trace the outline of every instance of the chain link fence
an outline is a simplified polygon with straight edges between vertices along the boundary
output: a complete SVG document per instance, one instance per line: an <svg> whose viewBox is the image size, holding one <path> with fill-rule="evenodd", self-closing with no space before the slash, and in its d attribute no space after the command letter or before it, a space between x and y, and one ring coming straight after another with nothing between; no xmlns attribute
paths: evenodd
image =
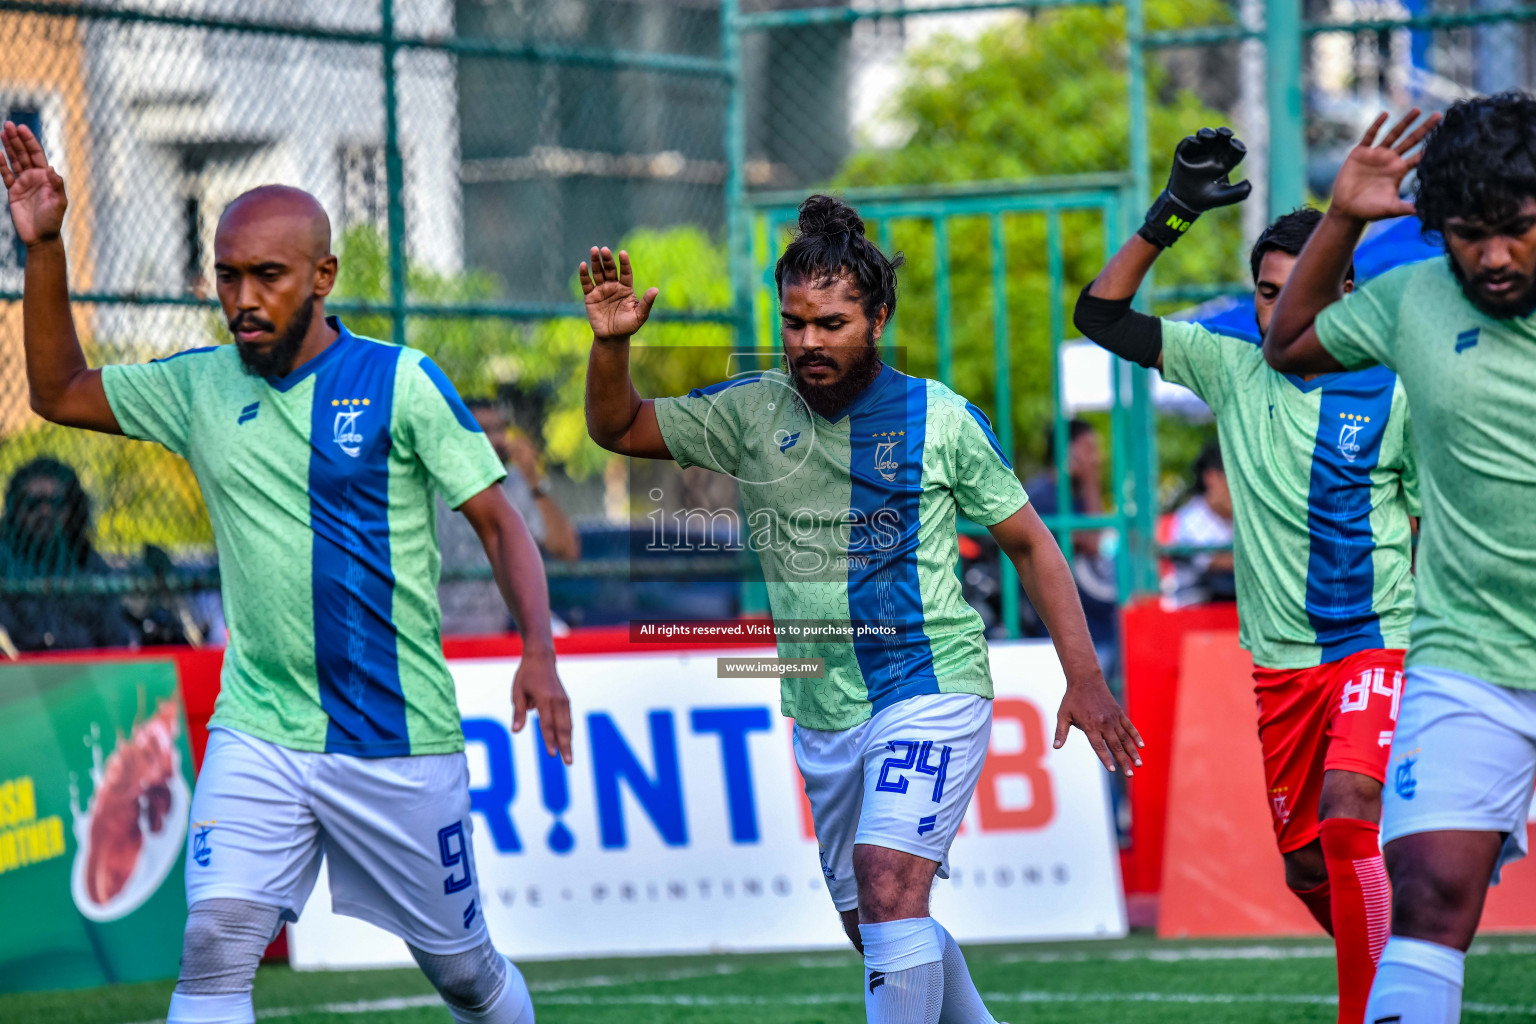
<svg viewBox="0 0 1536 1024"><path fill-rule="evenodd" d="M322 5L268 0L145 0L128 4L0 2L0 117L31 126L69 186L66 239L77 328L92 363L138 362L229 339L211 292L213 234L223 206L249 187L279 181L312 191L330 214L342 272L330 307L360 333L413 344L433 354L467 396L496 396L536 410L529 424L557 463L584 463L578 476L603 468L571 416L581 402L570 386L585 350L573 270L590 243L629 244L655 259L686 263L699 254L724 267L727 77L718 4L484 1L480 0L338 0ZM153 445L45 425L28 409L20 298L26 257L6 217L0 219L0 523L0 600L31 646L107 646L156 632L134 610L120 615L123 596L165 621L158 632L181 640L208 631L198 592L217 584L212 536L197 485L186 463ZM729 283L682 297L660 320L684 320L672 330L727 343L733 318ZM87 636L68 636L64 623L97 620Z"/></svg>
<svg viewBox="0 0 1536 1024"><path fill-rule="evenodd" d="M1161 177L1174 142L1200 123L1229 122L1250 140L1249 176L1264 185L1270 96L1264 81L1265 0L1019 0L1015 3L916 0L438 0L135 0L125 3L0 0L0 116L31 126L67 180L72 203L66 231L77 324L92 362L138 361L228 339L210 289L212 236L222 206L246 188L276 180L312 190L330 212L343 273L330 307L360 333L411 343L430 352L465 394L506 399L592 514L620 518L633 512L623 474L586 440L579 404L587 337L576 300L574 266L592 243L624 244L664 295L648 343L690 351L738 344L777 349L760 276L778 250L755 213L819 187L883 196L1094 174L1126 177L1126 218ZM28 410L20 306L25 253L0 217L0 600L189 593L211 586L217 573L207 516L187 464L154 446L47 426ZM1531 85L1535 8L1504 0L1304 0L1301 27L1307 185L1320 197L1355 131L1380 106L1440 106L1470 92ZM954 287L940 299L934 228L890 217L870 230L914 259L897 335L919 374L940 372L931 337L944 300L954 305L953 360L962 388L987 405L996 287L1003 287L1016 380L1009 409L987 408L1013 422L1023 463L1040 464L1056 406L1046 365L1059 332L1050 309L1086 283L1119 233L1100 218L1066 212L1054 251L1041 215L1010 215L997 248L986 223L955 220L947 244ZM1267 220L1260 194L1247 209L1212 216L1158 268L1162 308L1245 287L1245 247ZM990 267L997 251L1007 263L1002 286ZM179 597L171 619L200 615ZM661 387L687 367L658 370Z"/></svg>

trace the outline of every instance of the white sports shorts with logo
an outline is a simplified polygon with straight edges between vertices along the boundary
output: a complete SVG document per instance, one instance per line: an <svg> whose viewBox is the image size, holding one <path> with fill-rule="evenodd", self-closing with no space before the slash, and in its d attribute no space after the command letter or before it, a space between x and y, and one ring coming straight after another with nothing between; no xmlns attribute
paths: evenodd
<svg viewBox="0 0 1536 1024"><path fill-rule="evenodd" d="M795 759L803 778L821 855L822 870L836 909L841 912L858 907L858 892L853 870L853 848L857 843L890 848L939 862L938 877L948 878L948 852L973 796L988 747L992 720L992 700L969 694L932 694L912 697L883 709L865 722L843 731L823 731L794 726Z"/></svg>
<svg viewBox="0 0 1536 1024"><path fill-rule="evenodd" d="M1445 830L1494 831L1508 833L1492 881L1498 882L1499 868L1527 854L1526 826L1536 783L1536 691L1510 689L1445 669L1416 667L1408 668L1383 796L1382 843L1414 833Z"/></svg>
<svg viewBox="0 0 1536 1024"><path fill-rule="evenodd" d="M334 912L369 921L430 954L452 954L475 948L487 940L472 852L467 761L463 753L377 758L292 750L232 729L213 729L192 799L186 870L188 904L211 898L233 898L279 907L287 920L297 920L315 884L323 857L327 863Z"/></svg>

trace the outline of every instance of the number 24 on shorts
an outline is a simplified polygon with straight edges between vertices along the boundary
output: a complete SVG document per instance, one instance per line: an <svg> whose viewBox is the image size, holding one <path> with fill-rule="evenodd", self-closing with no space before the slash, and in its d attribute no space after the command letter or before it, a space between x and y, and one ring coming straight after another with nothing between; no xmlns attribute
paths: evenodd
<svg viewBox="0 0 1536 1024"><path fill-rule="evenodd" d="M936 803L941 800L951 754L951 746L941 746L937 764L929 763L934 747L933 741L898 740L887 742L887 749L894 752L899 748L905 747L904 756L885 758L876 787L877 791L902 794L908 791L909 779L898 773L893 779L890 773L914 770L921 774L935 776L931 799Z"/></svg>

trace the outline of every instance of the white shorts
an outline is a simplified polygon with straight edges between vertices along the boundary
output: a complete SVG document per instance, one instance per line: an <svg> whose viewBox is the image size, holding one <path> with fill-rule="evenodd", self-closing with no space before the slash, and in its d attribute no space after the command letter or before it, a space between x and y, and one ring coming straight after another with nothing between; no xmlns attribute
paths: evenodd
<svg viewBox="0 0 1536 1024"><path fill-rule="evenodd" d="M418 948L434 954L455 954L481 945L487 938L472 855L467 762L463 753L379 758L292 750L231 729L213 729L192 799L186 870L188 904L211 898L233 898L279 907L287 920L297 920L317 879L323 855L328 864L334 911L376 924Z"/></svg>
<svg viewBox="0 0 1536 1024"><path fill-rule="evenodd" d="M894 849L939 862L939 877L948 878L948 852L972 798L988 747L992 717L992 701L971 694L936 694L911 697L882 710L867 721L844 731L820 731L794 726L794 751L810 805L824 875L835 906L840 913L858 907L858 889L853 870L853 847L858 843Z"/></svg>
<svg viewBox="0 0 1536 1024"><path fill-rule="evenodd" d="M1382 842L1421 832L1447 830L1496 831L1508 834L1493 878L1498 881L1498 867L1523 857L1527 852L1526 826L1536 782L1536 692L1507 688L1442 668L1408 668L1383 796Z"/></svg>

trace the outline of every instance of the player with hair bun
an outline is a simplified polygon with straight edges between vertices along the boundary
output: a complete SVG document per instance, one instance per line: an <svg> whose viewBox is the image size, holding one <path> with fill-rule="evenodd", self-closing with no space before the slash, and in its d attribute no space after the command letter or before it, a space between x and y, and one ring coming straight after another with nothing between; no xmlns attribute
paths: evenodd
<svg viewBox="0 0 1536 1024"><path fill-rule="evenodd" d="M1107 769L1132 773L1142 741L1103 681L1068 565L1029 501L981 410L938 382L907 376L881 361L876 344L896 307L898 266L868 239L857 212L832 197L812 195L800 208L799 233L776 265L785 367L738 377L676 397L642 401L629 378L628 343L650 314L658 290L635 294L628 255L594 247L579 272L594 340L589 363L586 410L589 433L598 444L619 454L698 465L736 478L751 535L771 537L773 523L796 523L791 544L757 544L775 621L816 620L879 627L845 642L779 643L781 658L823 659L822 677L782 679L782 711L796 720L794 749L810 805L828 887L850 940L865 955L865 1008L873 1024L991 1023L954 939L928 915L933 878L948 877L947 853L977 784L990 733L992 687L981 618L963 601L956 573L956 513L986 525L1008 556L1053 638L1068 681L1054 736L1059 748L1072 724L1084 731Z"/></svg>

